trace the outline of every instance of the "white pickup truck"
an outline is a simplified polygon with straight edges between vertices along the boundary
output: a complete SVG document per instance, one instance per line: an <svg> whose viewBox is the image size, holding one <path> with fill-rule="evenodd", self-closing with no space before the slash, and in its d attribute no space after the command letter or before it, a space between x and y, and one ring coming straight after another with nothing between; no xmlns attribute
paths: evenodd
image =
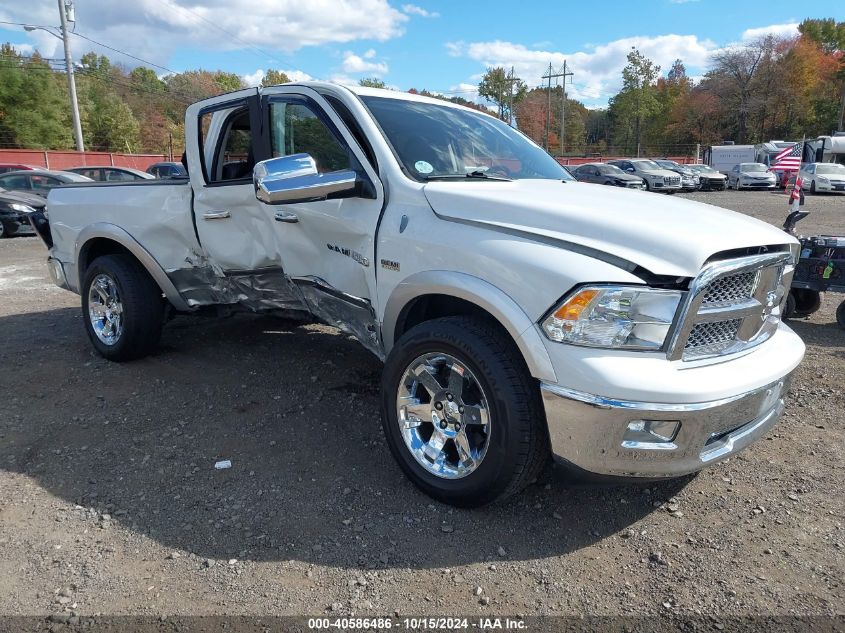
<svg viewBox="0 0 845 633"><path fill-rule="evenodd" d="M320 320L351 334L384 362L381 407L386 440L400 467L418 487L444 502L466 506L479 505L517 492L533 480L552 453L580 470L605 476L659 478L688 474L732 455L768 432L781 413L790 377L805 352L803 343L779 318L798 250L796 240L770 225L722 209L650 193L580 183L524 135L491 116L448 103L404 93L310 82L228 93L190 106L185 119L189 179L69 186L51 191L46 212L31 218L49 248L49 270L59 286L80 294L86 331L98 353L117 362L140 357L154 350L166 318L212 306Z"/></svg>

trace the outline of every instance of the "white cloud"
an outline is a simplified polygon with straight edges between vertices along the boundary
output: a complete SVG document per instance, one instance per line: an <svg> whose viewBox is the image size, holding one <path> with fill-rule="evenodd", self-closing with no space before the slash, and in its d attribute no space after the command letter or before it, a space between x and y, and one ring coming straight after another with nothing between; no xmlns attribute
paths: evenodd
<svg viewBox="0 0 845 633"><path fill-rule="evenodd" d="M259 86L266 73L263 69L258 69L253 73L246 74L241 77L245 84L250 87ZM308 81L313 79L313 77L304 71L298 70L282 70L281 72L285 73L292 82Z"/></svg>
<svg viewBox="0 0 845 633"><path fill-rule="evenodd" d="M440 13L429 11L421 7L411 4L406 4L401 7L403 12L409 15L415 15L420 16L426 18L435 18L440 17Z"/></svg>
<svg viewBox="0 0 845 633"><path fill-rule="evenodd" d="M258 69L253 73L242 75L241 78L247 87L254 87L259 85L263 79L266 73L263 69Z"/></svg>
<svg viewBox="0 0 845 633"><path fill-rule="evenodd" d="M400 36L409 17L391 5L388 0L209 0L136 0L128 11L125 4L111 0L87 0L76 3L76 15L80 33L155 63L166 65L171 54L178 48L193 47L208 50L249 50L257 56L265 56L264 65L279 64L272 56L275 51L293 52L303 47L366 40L383 41ZM55 0L29 0L25 2L2 2L0 20L49 25L57 23ZM60 41L41 31L26 34L44 55L53 56L60 48ZM73 52L77 56L92 49L107 54L116 61L134 65L135 61L101 49L78 37L72 37Z"/></svg>
<svg viewBox="0 0 845 633"><path fill-rule="evenodd" d="M794 37L799 35L798 26L799 22L789 22L791 23L774 24L762 27L746 29L742 34L741 39L744 41L752 41L767 35L772 35L780 37Z"/></svg>
<svg viewBox="0 0 845 633"><path fill-rule="evenodd" d="M668 69L676 58L681 58L688 68L705 67L712 53L718 48L714 42L691 35L668 34L657 36L638 36L621 39L592 47L587 51L565 52L529 48L521 44L504 41L474 42L453 42L445 44L450 55L470 58L488 67L514 67L517 75L530 86L540 85L550 63L554 69L560 68L565 60L575 75L567 86L568 93L590 105L603 105L609 97L617 92L621 84L621 72L627 62L626 56L633 46L664 69Z"/></svg>
<svg viewBox="0 0 845 633"><path fill-rule="evenodd" d="M371 49L364 54L364 58L349 51L344 52L342 67L345 73L370 73L376 75L385 75L388 71L388 65L384 62L374 60L375 52Z"/></svg>
<svg viewBox="0 0 845 633"><path fill-rule="evenodd" d="M371 59L375 57L377 52L373 49L368 49L363 55L363 57L367 59Z"/></svg>
<svg viewBox="0 0 845 633"><path fill-rule="evenodd" d="M470 83L462 82L458 84L450 86L448 96L457 96L472 101L478 101L478 83Z"/></svg>

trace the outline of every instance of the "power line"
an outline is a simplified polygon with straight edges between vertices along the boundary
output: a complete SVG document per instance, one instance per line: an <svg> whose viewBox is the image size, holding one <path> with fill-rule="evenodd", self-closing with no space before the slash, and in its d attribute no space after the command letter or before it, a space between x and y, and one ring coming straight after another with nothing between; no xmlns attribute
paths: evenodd
<svg viewBox="0 0 845 633"><path fill-rule="evenodd" d="M108 45L77 32L69 31L70 34L79 37L92 43L145 64L168 72L174 74L179 74L171 69L149 61ZM25 27L31 27L39 29L49 29L57 27L6 21L0 21L0 24L4 24Z"/></svg>
<svg viewBox="0 0 845 633"><path fill-rule="evenodd" d="M177 72L169 68L159 65L126 52L115 48L76 32L70 32L71 34L86 40L97 45L112 51L123 55L141 62L149 66L161 69L173 74L178 74Z"/></svg>

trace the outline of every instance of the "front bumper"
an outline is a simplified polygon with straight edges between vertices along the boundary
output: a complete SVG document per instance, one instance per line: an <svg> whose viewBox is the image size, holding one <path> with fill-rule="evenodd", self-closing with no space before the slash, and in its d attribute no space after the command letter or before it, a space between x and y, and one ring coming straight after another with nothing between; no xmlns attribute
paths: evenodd
<svg viewBox="0 0 845 633"><path fill-rule="evenodd" d="M824 183L816 179L816 191L832 192L836 192L845 191L845 183L843 183L836 181Z"/></svg>
<svg viewBox="0 0 845 633"><path fill-rule="evenodd" d="M726 179L722 179L710 178L706 179L702 178L700 181L700 189L705 190L722 190L726 189Z"/></svg>
<svg viewBox="0 0 845 633"><path fill-rule="evenodd" d="M10 235L15 235L34 234L34 230L26 217L21 214L16 215L0 215L0 222L2 222Z"/></svg>
<svg viewBox="0 0 845 633"><path fill-rule="evenodd" d="M541 383L541 387L552 448L556 456L590 473L623 477L666 478L692 473L735 454L764 435L777 421L784 409L784 397L790 387L792 372L781 379L748 392L714 401L682 404L654 403L611 399L572 390L553 384ZM677 422L681 424L671 441L647 442L625 441L625 436L629 423L643 420L655 421L664 420Z"/></svg>
<svg viewBox="0 0 845 633"><path fill-rule="evenodd" d="M761 181L751 180L746 180L740 179L739 184L740 188L755 189L772 189L776 188L776 181L770 180Z"/></svg>

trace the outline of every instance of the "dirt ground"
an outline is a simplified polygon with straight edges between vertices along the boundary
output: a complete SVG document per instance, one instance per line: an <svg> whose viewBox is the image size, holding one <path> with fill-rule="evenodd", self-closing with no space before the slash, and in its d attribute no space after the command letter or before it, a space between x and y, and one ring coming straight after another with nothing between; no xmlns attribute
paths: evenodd
<svg viewBox="0 0 845 633"><path fill-rule="evenodd" d="M380 428L377 395L380 364L358 344L330 329L246 315L224 319L180 318L167 325L158 354L130 364L112 364L94 355L83 330L77 296L53 287L46 275L44 246L37 238L0 239L0 612L4 614L334 614L529 615L710 614L722 617L753 614L842 614L845 610L845 393L845 332L835 325L834 310L843 295L829 295L818 314L792 324L808 345L783 419L768 437L737 457L690 478L656 484L620 486L574 485L561 468L552 468L521 496L502 506L464 512L430 501L404 478L388 453ZM685 196L730 207L779 225L787 213L785 197L765 192L715 192ZM821 196L806 199L812 214L800 227L803 233L845 233L845 197ZM231 469L215 470L215 461L231 459Z"/></svg>

